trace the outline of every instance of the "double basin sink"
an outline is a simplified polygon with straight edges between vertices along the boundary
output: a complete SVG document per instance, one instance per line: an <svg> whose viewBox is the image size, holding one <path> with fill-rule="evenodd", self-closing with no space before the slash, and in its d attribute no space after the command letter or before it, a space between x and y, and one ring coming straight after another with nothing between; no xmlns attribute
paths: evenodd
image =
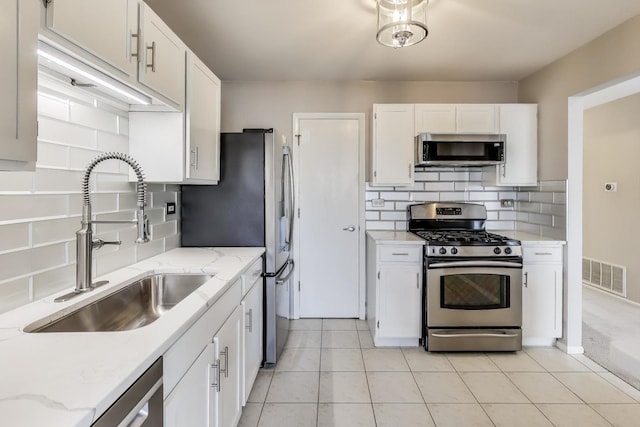
<svg viewBox="0 0 640 427"><path fill-rule="evenodd" d="M155 321L203 284L214 276L210 274L152 274L144 277L96 301L90 303L60 318L44 324L41 319L24 328L26 332L80 332L123 331L135 329L145 326Z"/></svg>

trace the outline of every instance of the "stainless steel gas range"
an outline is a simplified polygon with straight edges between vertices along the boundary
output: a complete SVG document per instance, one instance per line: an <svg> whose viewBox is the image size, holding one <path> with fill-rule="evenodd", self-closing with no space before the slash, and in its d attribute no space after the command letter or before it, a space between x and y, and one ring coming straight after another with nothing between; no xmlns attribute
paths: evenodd
<svg viewBox="0 0 640 427"><path fill-rule="evenodd" d="M522 249L519 241L485 231L486 209L483 205L464 203L427 203L409 206L409 231L425 239L423 298L423 341L428 351L516 351L522 348L521 324L522 320Z"/></svg>

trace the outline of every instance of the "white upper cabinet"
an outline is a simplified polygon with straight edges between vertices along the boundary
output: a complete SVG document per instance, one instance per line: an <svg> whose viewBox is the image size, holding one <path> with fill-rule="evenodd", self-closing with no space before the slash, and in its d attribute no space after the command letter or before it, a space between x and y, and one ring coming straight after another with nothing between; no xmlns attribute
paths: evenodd
<svg viewBox="0 0 640 427"><path fill-rule="evenodd" d="M499 133L506 133L505 163L494 168L487 168L484 181L486 185L507 186L537 186L537 104L500 104L499 109Z"/></svg>
<svg viewBox="0 0 640 427"><path fill-rule="evenodd" d="M41 4L39 0L3 0L0 4L0 50L3 54L3 59L0 63L0 92L2 96L0 100L0 170L34 170L36 158L37 136L37 42L39 9Z"/></svg>
<svg viewBox="0 0 640 427"><path fill-rule="evenodd" d="M144 3L139 0L111 0L107 1L91 0L52 0L47 4L41 34L45 41L117 79L149 95L176 110L181 111L184 105L185 93L185 45L157 15Z"/></svg>
<svg viewBox="0 0 640 427"><path fill-rule="evenodd" d="M205 180L218 182L220 174L219 163L220 133L221 82L194 54L188 53L187 64L186 127L185 149L188 161L186 178L193 180Z"/></svg>
<svg viewBox="0 0 640 427"><path fill-rule="evenodd" d="M415 104L415 134L426 133L451 133L456 132L456 106L452 104Z"/></svg>
<svg viewBox="0 0 640 427"><path fill-rule="evenodd" d="M414 136L414 104L374 104L373 109L372 156L372 169L371 186L411 185L414 181Z"/></svg>
<svg viewBox="0 0 640 427"><path fill-rule="evenodd" d="M142 84L164 96L180 107L184 105L185 91L185 59L186 47L178 37L146 4L142 3L140 8L141 38L140 51L141 59L139 73L139 80Z"/></svg>
<svg viewBox="0 0 640 427"><path fill-rule="evenodd" d="M220 110L221 90L220 81L192 52L187 52L187 79L185 112L129 112L129 128L130 154L144 167L146 181L153 182L196 184L217 184L220 176L219 160L220 138ZM130 178L134 180L136 175L130 174Z"/></svg>
<svg viewBox="0 0 640 427"><path fill-rule="evenodd" d="M119 76L134 83L137 78L138 61L137 57L138 49L138 10L139 0L111 0L107 1L99 0L52 0L46 6L46 28L61 37L71 42L93 56L93 60L98 60L117 70Z"/></svg>
<svg viewBox="0 0 640 427"><path fill-rule="evenodd" d="M415 104L415 134L426 133L498 133L498 109L496 105L488 104Z"/></svg>

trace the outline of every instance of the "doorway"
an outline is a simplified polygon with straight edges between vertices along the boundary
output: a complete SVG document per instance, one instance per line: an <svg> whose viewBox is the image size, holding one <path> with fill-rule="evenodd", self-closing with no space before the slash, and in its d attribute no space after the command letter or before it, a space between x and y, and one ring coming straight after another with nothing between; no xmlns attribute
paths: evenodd
<svg viewBox="0 0 640 427"><path fill-rule="evenodd" d="M566 341L558 345L568 353L583 353L584 349L582 345L582 276L583 238L582 234L583 224L582 212L583 206L583 155L584 151L583 142L584 110L616 100L640 92L640 76L635 76L610 82L605 84L582 92L568 98L568 153L567 226L567 244L566 248L567 274L565 297Z"/></svg>
<svg viewBox="0 0 640 427"><path fill-rule="evenodd" d="M363 113L309 113L293 115L293 141L294 173L296 180L296 214L294 232L294 259L297 266L294 289L293 318L325 317L350 318L365 318L364 261L364 161L365 117Z"/></svg>

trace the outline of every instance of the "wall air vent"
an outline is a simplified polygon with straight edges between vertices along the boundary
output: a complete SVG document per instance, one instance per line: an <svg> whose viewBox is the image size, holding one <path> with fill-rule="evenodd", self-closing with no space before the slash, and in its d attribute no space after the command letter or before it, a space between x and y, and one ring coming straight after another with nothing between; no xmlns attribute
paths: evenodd
<svg viewBox="0 0 640 427"><path fill-rule="evenodd" d="M626 298L626 267L589 258L583 256L582 263L582 277L583 283L590 285L598 289L603 290Z"/></svg>

